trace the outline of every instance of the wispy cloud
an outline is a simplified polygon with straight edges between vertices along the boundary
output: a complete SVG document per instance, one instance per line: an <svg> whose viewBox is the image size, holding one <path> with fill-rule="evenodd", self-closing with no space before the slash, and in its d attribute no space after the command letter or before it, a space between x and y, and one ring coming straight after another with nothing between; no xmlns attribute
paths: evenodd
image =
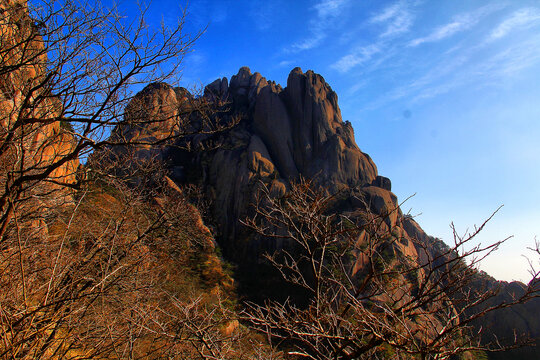
<svg viewBox="0 0 540 360"><path fill-rule="evenodd" d="M323 0L315 5L314 8L317 12L318 17L324 19L324 18L333 17L337 15L341 12L342 7L346 2L346 0Z"/></svg>
<svg viewBox="0 0 540 360"><path fill-rule="evenodd" d="M338 70L340 72L346 72L355 67L368 61L372 59L373 56L381 51L381 48L375 44L362 47L352 53L342 57L338 61L331 65L331 68Z"/></svg>
<svg viewBox="0 0 540 360"><path fill-rule="evenodd" d="M540 23L540 10L537 8L524 8L514 12L510 17L506 19L497 26L491 33L487 41L492 41L501 38L505 36L513 30L517 28L526 28L534 25Z"/></svg>
<svg viewBox="0 0 540 360"><path fill-rule="evenodd" d="M397 2L385 8L382 12L375 15L370 19L370 22L376 23L383 22L387 21L395 17L400 11L403 6L403 2Z"/></svg>
<svg viewBox="0 0 540 360"><path fill-rule="evenodd" d="M380 36L384 38L398 35L408 31L413 23L414 18L409 9L409 5L404 1L399 1L385 8L379 13L372 16L369 22L373 24L380 24L384 25L385 29Z"/></svg>
<svg viewBox="0 0 540 360"><path fill-rule="evenodd" d="M362 86L370 86L380 73L384 73L384 80L392 83L394 87L370 103L368 107L377 108L396 101L406 99L411 102L420 102L454 92L458 89L475 87L481 89L502 84L514 75L522 73L533 66L540 66L540 36L529 35L515 40L513 44L502 51L484 41L478 41L486 36L484 30L497 17L501 23L486 35L491 38L500 38L515 30L540 25L540 7L523 8L514 12L503 11L511 7L512 3L504 1L493 3L468 11L451 15L450 20L445 23L439 23L426 33L414 34L413 23L424 20L418 17L425 12L419 10L413 2L397 1L369 17L363 23L372 30L378 30L368 43L363 39L364 44L353 48L335 61L330 67L341 73L350 72L351 76L366 79ZM412 49L426 43L439 42L445 39L450 39L459 41L445 42L436 52L418 53L427 49ZM354 83L348 92L351 96L361 88ZM386 64L384 72L380 71L383 63ZM471 36L462 37L457 35L463 33ZM409 64L407 68L401 68L405 63ZM414 57L414 63L408 63Z"/></svg>
<svg viewBox="0 0 540 360"><path fill-rule="evenodd" d="M316 30L312 33L310 37L301 40L292 44L290 48L289 49L290 52L297 52L311 49L319 45L326 37L326 35L321 31Z"/></svg>
<svg viewBox="0 0 540 360"><path fill-rule="evenodd" d="M454 17L451 22L436 28L433 32L426 36L417 38L413 40L408 45L414 47L424 43L435 42L443 40L461 32L468 30L474 26L487 16L495 11L502 9L506 5L502 4L494 4L492 5L486 5L468 13L461 14Z"/></svg>
<svg viewBox="0 0 540 360"><path fill-rule="evenodd" d="M413 23L414 18L409 10L410 4L404 1L398 1L372 16L368 19L367 24L380 26L384 29L378 36L374 43L356 48L355 50L344 56L331 65L331 68L343 73L348 71L355 67L369 63L380 64L381 61L377 61L376 55L380 54L384 52L388 52L387 48L392 46L391 43L397 36L409 30ZM388 55L384 55L382 61L388 58Z"/></svg>
<svg viewBox="0 0 540 360"><path fill-rule="evenodd" d="M514 44L501 51L486 61L479 65L475 71L474 75L488 78L494 78L506 76L512 76L524 69L540 63L540 52L538 52L538 48L540 48L540 36L535 36Z"/></svg>
<svg viewBox="0 0 540 360"><path fill-rule="evenodd" d="M295 63L295 61L293 60L282 60L284 61L280 61L278 64L279 67L288 67Z"/></svg>
<svg viewBox="0 0 540 360"><path fill-rule="evenodd" d="M442 40L467 29L474 25L477 21L469 16L466 16L452 22L437 28L432 33L425 37L417 38L411 41L409 45L414 47L424 43L430 42L434 42Z"/></svg>
<svg viewBox="0 0 540 360"><path fill-rule="evenodd" d="M446 94L464 86L474 86L478 88L493 87L505 82L501 80L512 78L517 74L531 67L540 65L540 54L537 50L540 46L540 36L534 36L521 41L494 54L479 62L474 61L477 48L472 48L467 52L460 55L452 54L452 60L446 57L431 65L424 74L393 90L374 101L366 108L371 109L378 108L399 99L408 99L412 102L422 101Z"/></svg>
<svg viewBox="0 0 540 360"><path fill-rule="evenodd" d="M368 85L369 81L366 79L360 79L352 86L348 89L347 94L350 96L354 95L363 88L367 85Z"/></svg>
<svg viewBox="0 0 540 360"><path fill-rule="evenodd" d="M309 29L310 35L303 39L294 43L289 47L284 50L287 52L298 52L308 50L317 47L328 35L328 29L333 25L335 21L342 13L345 6L350 0L322 0L313 6L312 10L315 10L316 16L309 21Z"/></svg>
<svg viewBox="0 0 540 360"><path fill-rule="evenodd" d="M419 88L412 100L417 101L432 98L451 91L462 86L474 86L481 88L498 86L502 80L512 78L517 74L532 66L540 64L540 54L537 50L540 46L540 36L523 41L495 54L483 62L470 64L464 69L453 76L442 81L434 81L426 86Z"/></svg>
<svg viewBox="0 0 540 360"><path fill-rule="evenodd" d="M440 94L444 93L457 86L462 80L455 79L460 77L460 73L457 69L462 69L470 59L468 55L460 55L451 59L453 60L444 59L432 66L421 76L411 81L407 84L397 88L392 91L387 95L386 100L391 101L408 97L415 101L422 99L430 98Z"/></svg>

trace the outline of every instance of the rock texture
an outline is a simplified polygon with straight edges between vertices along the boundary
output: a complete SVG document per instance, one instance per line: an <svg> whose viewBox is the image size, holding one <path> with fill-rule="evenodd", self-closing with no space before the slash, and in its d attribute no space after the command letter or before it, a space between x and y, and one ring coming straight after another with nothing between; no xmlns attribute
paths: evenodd
<svg viewBox="0 0 540 360"><path fill-rule="evenodd" d="M184 168L198 167L202 175L200 180L209 193L213 194L213 211L221 236L221 244L229 256L236 259L255 258L263 252L265 244L239 240L245 230L239 220L247 216L261 182L267 184L274 195L279 196L285 193L289 183L302 177L311 179L331 192L346 189L364 192L374 206L386 209L397 205L396 198L390 191L390 186L378 177L377 168L369 156L361 151L356 144L351 124L342 120L336 94L321 76L311 71L304 72L296 67L290 74L285 89L257 73L251 73L248 67L244 67L228 82L226 78L216 80L205 88L204 97L209 100L220 99L228 101L229 116L240 115L242 119L239 124L229 131L215 136L220 147L214 151L195 154L187 159L172 148L168 153L168 159L173 166ZM142 93L154 92L157 97L156 85L150 85ZM185 181L180 174L174 180ZM170 106L176 105L172 100Z"/></svg>
<svg viewBox="0 0 540 360"><path fill-rule="evenodd" d="M73 201L71 190L64 185L76 183L79 164L77 157L63 163L68 154L72 155L76 145L73 135L67 130L67 126L58 119L62 111L62 106L59 98L51 94L45 85L47 76L47 55L35 24L29 15L26 0L0 0L0 172L0 216L3 222L0 228L0 234L10 236L18 226L14 226L12 219L17 217L23 233L30 234L31 239L46 238L48 230L45 220L53 208L57 209ZM15 207L10 205L19 202Z"/></svg>
<svg viewBox="0 0 540 360"><path fill-rule="evenodd" d="M55 121L63 108L57 97L51 95L42 85L43 80L47 75L45 66L47 55L40 37L36 34L37 30L28 13L26 1L18 0L1 0L0 5L0 12L3 16L0 26L1 41L0 46L0 60L3 71L0 75L0 143L2 147L0 163L6 170L16 165L17 171L27 175L37 173L54 163L72 151L74 146L73 136L66 131L60 121ZM76 158L55 169L48 177L50 184L56 182L72 183L76 181L75 177L79 162ZM3 183L5 174L0 174L0 182ZM36 90L30 91L32 86L36 86ZM36 121L32 119L40 119L43 121Z"/></svg>

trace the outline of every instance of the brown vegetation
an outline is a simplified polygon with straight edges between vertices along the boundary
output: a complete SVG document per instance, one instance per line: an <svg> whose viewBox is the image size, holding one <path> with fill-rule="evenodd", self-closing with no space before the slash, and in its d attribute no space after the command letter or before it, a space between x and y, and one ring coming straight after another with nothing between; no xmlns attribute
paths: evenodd
<svg viewBox="0 0 540 360"><path fill-rule="evenodd" d="M195 39L182 33L183 17L175 29L161 29L161 33L152 32L144 22L144 8L136 20L130 22L112 10L101 8L99 3L43 2L39 8L28 10L25 2L1 0L0 7L2 11L0 53L0 126L0 285L0 358L98 358L227 357L240 358L243 350L237 345L241 330L234 330L232 281L215 252L212 238L194 207L188 204L179 190L161 183L164 178L159 176L136 187L112 176L102 166L78 170L80 157L98 149L111 150L117 145L145 147L151 149L191 132L216 131L201 124L195 129L186 127L187 114L196 112L203 118L209 107L203 101L169 110L166 116L149 122L134 110L129 117L123 115L134 85L165 80L174 74ZM162 126L164 121L171 130L159 138L132 138L130 142L118 134L125 130L151 125ZM123 167L119 157L109 157L108 166ZM159 169L155 162L149 162L151 172ZM108 136L114 128L116 136Z"/></svg>

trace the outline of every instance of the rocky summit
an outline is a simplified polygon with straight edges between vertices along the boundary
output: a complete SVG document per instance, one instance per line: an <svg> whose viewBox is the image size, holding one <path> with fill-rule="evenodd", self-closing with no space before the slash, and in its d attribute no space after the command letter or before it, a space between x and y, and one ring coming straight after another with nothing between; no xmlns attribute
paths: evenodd
<svg viewBox="0 0 540 360"><path fill-rule="evenodd" d="M220 232L220 243L228 256L243 263L279 246L274 243L262 244L259 238L246 242L245 228L240 221L248 216L261 183L266 184L274 196L285 195L291 181L297 181L301 178L312 179L314 183L332 193L340 191L349 195L341 202L342 211L356 212L367 204L373 212L390 214L388 226L404 229L404 225L398 224L397 198L391 191L391 180L378 175L376 166L370 157L357 146L351 124L342 120L337 95L319 74L309 71L305 73L299 68L291 70L285 89L257 73L252 74L249 68L243 67L229 81L225 78L216 80L205 88L203 97L211 101L219 100L227 110L220 117L239 118L238 124L229 130L213 136L215 142L221 146L209 151L195 151L188 154L171 147L164 156L173 171L173 178L179 182L192 181L199 182L211 196L213 215ZM200 176L196 179L187 179L186 169L198 168ZM414 247L407 243L403 252L417 255ZM196 144L209 140L206 135L197 135ZM151 85L141 93L148 97L148 89L156 87ZM154 96L161 97L161 92L156 91ZM418 228L412 225L407 228Z"/></svg>
<svg viewBox="0 0 540 360"><path fill-rule="evenodd" d="M306 178L329 193L340 193L340 200L335 210L356 218L365 211L386 217L386 226L400 233L401 240L395 250L420 260L426 256L425 250L414 245L412 241L429 244L437 243L444 247L442 242L427 235L411 217L402 215L396 196L391 192L391 180L378 174L376 165L369 156L361 151L355 141L352 125L342 119L337 95L321 76L310 70L304 73L298 66L289 73L286 88L264 78L259 72L252 73L248 67L242 67L230 80L226 78L218 79L205 87L203 97L195 100L218 104L219 108L214 115L214 121L235 124L226 130L213 133L198 132L194 135L181 136L178 142L161 150L156 156L164 161L171 172L171 178L178 183L195 183L202 186L205 196L210 198L212 220L217 227L220 244L229 258L244 264L280 244L261 244L261 240L248 236L241 220L250 215L250 208L255 202L255 197L261 185L265 183L274 197L283 196L292 182ZM126 118L138 118L144 124L151 120L169 119L170 113L184 110L194 98L182 88L173 88L165 83L149 85L134 97L126 109ZM168 120L163 120L163 126L151 128L133 126L119 130L126 139L144 137L158 138L175 131L167 128ZM191 123L199 123L200 119L192 114ZM208 146L204 144L218 144L218 146Z"/></svg>
<svg viewBox="0 0 540 360"><path fill-rule="evenodd" d="M255 283L256 293L272 297L272 290L265 279L263 255L281 249L284 245L282 239L268 239L255 235L241 221L253 215L253 206L260 188L265 185L272 197L285 196L292 183L306 178L329 194L339 194L332 210L358 222L369 213L384 218L383 231L390 232L400 240L393 243L391 251L396 258L406 258L421 264L426 263L428 256L435 258L448 247L441 241L426 234L413 218L402 214L396 197L391 191L391 179L378 175L376 163L356 145L352 125L342 119L336 94L322 76L310 70L304 73L298 66L289 73L286 88L243 66L230 80L226 78L218 79L206 86L201 97L193 97L182 88L175 88L163 83L149 85L134 98L126 110L126 117L133 117L138 105L143 104L143 117L158 118L172 109L187 108L193 100L215 104L219 109L213 116L213 122L233 124L225 130L216 132L198 132L194 135L182 136L178 142L161 150L157 156L165 162L173 180L178 183L194 183L200 186L210 205L210 215L206 220L214 224L219 244L227 258L237 265L240 283ZM532 308L539 308L540 303L530 303L513 307L511 311L498 311L488 317L480 326L487 325L496 335L503 336L513 327L522 333L539 336L540 324L526 316ZM485 288L502 288L500 300L524 291L524 284L499 282L485 274L477 273L474 286ZM141 136L160 137L172 130L159 127L155 129L130 129L121 131L126 138ZM358 252L352 261L353 273L360 273L366 261ZM190 121L201 126L199 117L192 114ZM504 326L493 319L505 318ZM364 241L365 233L357 241Z"/></svg>
<svg viewBox="0 0 540 360"><path fill-rule="evenodd" d="M428 236L411 217L402 216L397 198L391 191L391 183L388 178L378 175L377 168L372 159L357 146L351 124L342 120L337 96L321 75L296 68L291 71L285 89L256 72L252 74L249 68L243 67L230 79L217 79L204 89L203 100L221 105L221 110L216 112L217 121L236 124L228 130L211 134L196 134L187 140L192 146L191 151L184 150L186 140L182 137L181 142L165 148L158 157L165 160L174 180L179 183L195 183L201 186L211 205L211 220L217 228L219 243L226 256L251 274L261 261L263 254L283 247L281 239L266 239L254 235L241 221L252 215L258 192L263 183L275 198L285 195L291 183L303 179L310 179L314 186L323 188L327 193L340 193L334 209L356 221L369 212L385 217L385 231L393 231L402 239L393 245L394 252L423 261L426 252L414 244L413 239L432 244L438 240ZM190 98L183 89L175 89L165 84L151 84L136 96L126 110L126 117L135 118L138 104L142 104L142 118L154 117L158 120L169 109L183 108ZM158 138L170 130L164 129L131 129L122 132L126 138L144 136ZM355 269L359 271L364 263L360 255L356 260ZM210 148L204 143L220 144Z"/></svg>

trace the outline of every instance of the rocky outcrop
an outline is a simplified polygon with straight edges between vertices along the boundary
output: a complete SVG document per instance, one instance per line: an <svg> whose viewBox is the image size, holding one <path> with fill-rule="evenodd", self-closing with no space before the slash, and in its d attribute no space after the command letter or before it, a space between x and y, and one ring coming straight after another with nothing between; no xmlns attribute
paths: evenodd
<svg viewBox="0 0 540 360"><path fill-rule="evenodd" d="M285 194L291 181L297 181L301 178L311 179L316 186L320 186L330 193L342 192L348 194L342 210L358 217L363 210L388 215L386 221L388 229L398 227L403 234L408 234L402 224L396 196L391 193L391 180L378 175L376 166L368 155L362 152L356 144L351 124L342 120L336 94L321 76L311 71L304 72L298 67L291 71L285 88L244 67L228 81L227 78L218 79L206 86L202 100L189 98L191 102L202 101L224 104L225 111L219 113L222 118L240 118L239 123L227 131L211 135L196 135L174 146L161 150L157 157L166 160L172 172L172 178L178 182L199 182L211 199L213 217L218 231L220 244L229 258L243 262L249 259L257 262L260 255L278 245L253 238L239 221L249 215L261 184L266 184L274 196L281 196ZM179 92L166 84L150 84L134 98L126 109L125 117L132 126L117 130L115 136L121 136L128 141L135 139L161 139L178 131L170 121L179 113L183 100L179 100ZM187 141L195 148L203 148L206 141L220 145L208 151L187 152L179 149L185 147ZM415 249L411 241L402 241L400 251L415 256ZM139 150L139 157L149 157L145 149ZM157 121L150 126L146 125L149 120Z"/></svg>
<svg viewBox="0 0 540 360"><path fill-rule="evenodd" d="M379 174L371 158L356 145L351 124L342 120L336 94L320 75L296 68L290 72L285 89L244 67L229 81L225 78L217 79L205 88L203 98L190 100L212 102L221 107L218 118L225 119L239 118L239 122L227 131L214 134L197 135L183 139L180 148L191 142L193 149L210 149L188 152L173 146L166 149L160 157L167 162L175 182L194 182L201 185L211 204L211 218L217 231L217 239L226 256L238 264L240 274L257 277L262 265L261 255L284 246L281 241L263 239L250 232L240 221L252 214L252 207L262 183L268 187L273 197L285 196L292 182L306 177L329 193L339 194L333 210L359 222L367 216L377 216L384 220L380 225L380 230L398 241L391 241L390 256L425 265L429 258L442 262L446 259L439 255L448 251L448 247L441 241L426 234L412 217L402 215L396 196L391 191L391 180ZM151 84L134 99L142 103L141 118L159 119L162 114L173 114L180 106L173 89L163 84ZM367 259L361 252L357 252L352 261L353 276L361 276ZM154 129L143 128L125 136L160 136L171 129ZM536 326L528 323L515 325L525 333L536 335ZM494 288L502 284L490 278L485 286ZM367 233L362 233L358 239L359 245L366 240ZM126 116L133 112L135 103L127 108ZM522 306L516 310L521 313L531 310ZM270 291L271 285L264 290L259 283L258 291ZM205 141L219 146L204 146ZM505 288L504 294L512 292Z"/></svg>
<svg viewBox="0 0 540 360"><path fill-rule="evenodd" d="M50 165L57 162L72 151L75 145L73 137L58 118L62 111L62 105L57 97L51 95L45 85L47 53L37 29L29 15L26 1L18 0L0 0L0 11L2 18L0 25L0 32L2 39L0 51L3 71L0 75L0 144L2 148L0 162L5 171L15 165L19 173L30 175L44 171ZM49 182L48 191L56 183L74 183L79 161L74 159L56 168L48 177ZM5 174L0 174L0 178L2 182ZM29 90L34 85L35 90Z"/></svg>
<svg viewBox="0 0 540 360"><path fill-rule="evenodd" d="M178 114L179 102L176 91L170 85L163 83L152 83L134 97L125 110L125 119L130 126L122 129L127 133L124 135L130 139L138 139L142 140L146 137L151 137L154 139L162 139L177 131L175 119ZM149 118L153 121L149 124L146 122Z"/></svg>
<svg viewBox="0 0 540 360"><path fill-rule="evenodd" d="M56 210L73 201L72 193L69 187L77 182L78 159L72 156L66 161L66 156L73 155L76 144L68 124L60 120L63 108L59 98L50 93L47 84L47 54L38 29L29 15L26 0L0 0L0 183L0 217L2 221L0 228L0 236L11 236L18 228L13 220L15 213L23 233L28 234L31 239L46 238L48 231L45 220L52 210Z"/></svg>
<svg viewBox="0 0 540 360"><path fill-rule="evenodd" d="M266 245L256 241L248 242L239 239L245 230L239 221L248 215L261 182L267 184L275 196L284 195L289 183L302 177L311 179L331 192L347 189L366 189L364 194L369 194L369 202L380 207L390 201L395 208L397 204L388 184L378 177L377 168L369 156L361 151L356 144L351 124L342 120L336 94L321 76L311 71L304 73L298 67L290 73L285 89L244 67L229 81L225 78L216 80L205 88L204 98L209 101L219 99L227 103L229 116L238 116L242 118L239 124L225 133L215 135L214 139L221 147L209 152L196 153L186 159L185 153L171 148L167 155L169 163L176 168L198 167L202 175L199 180L213 197L213 211L219 229L222 246L231 258L255 258L263 252ZM159 97L155 84L144 89L141 95L151 93ZM185 181L180 171L175 181ZM172 99L168 106L173 107L177 104Z"/></svg>

